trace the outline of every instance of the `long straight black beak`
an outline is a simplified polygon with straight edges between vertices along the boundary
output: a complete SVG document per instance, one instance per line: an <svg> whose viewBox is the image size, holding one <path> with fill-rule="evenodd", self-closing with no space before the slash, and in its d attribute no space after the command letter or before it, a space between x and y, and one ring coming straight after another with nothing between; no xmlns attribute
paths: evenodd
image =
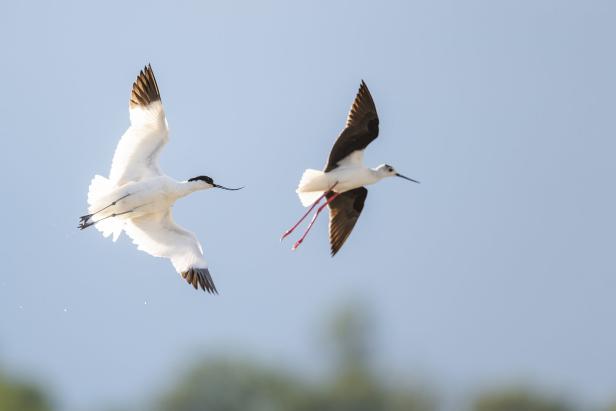
<svg viewBox="0 0 616 411"><path fill-rule="evenodd" d="M407 180L414 182L419 184L420 182L411 178L405 176L398 173L396 173L396 176L400 177Z"/></svg>
<svg viewBox="0 0 616 411"><path fill-rule="evenodd" d="M215 184L213 184L214 187L223 189L231 191L234 191L239 190L244 188L245 187L233 188L229 188L221 185Z"/></svg>

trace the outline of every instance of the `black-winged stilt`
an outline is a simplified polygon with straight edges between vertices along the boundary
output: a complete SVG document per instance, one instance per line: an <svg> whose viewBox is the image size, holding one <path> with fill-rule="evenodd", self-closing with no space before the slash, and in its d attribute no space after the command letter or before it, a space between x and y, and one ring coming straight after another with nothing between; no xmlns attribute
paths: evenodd
<svg viewBox="0 0 616 411"><path fill-rule="evenodd" d="M385 177L396 176L418 183L418 181L399 174L392 166L384 164L372 169L363 165L363 151L379 134L379 120L373 99L363 79L348 116L346 125L332 148L325 169L321 171L310 169L305 171L296 190L303 205L309 208L299 221L282 235L281 241L295 230L299 225L322 200L327 199L317 210L304 233L292 248L294 250L302 243L322 210L329 204L329 234L332 257L338 252L350 234L362 211L368 191L364 186L376 183Z"/></svg>

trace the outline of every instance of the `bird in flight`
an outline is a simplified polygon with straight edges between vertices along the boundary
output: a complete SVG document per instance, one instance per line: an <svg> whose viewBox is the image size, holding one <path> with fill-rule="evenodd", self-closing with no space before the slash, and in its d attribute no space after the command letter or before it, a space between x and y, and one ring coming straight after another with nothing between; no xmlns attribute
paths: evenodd
<svg viewBox="0 0 616 411"><path fill-rule="evenodd" d="M172 218L171 207L179 199L199 190L214 188L229 190L239 190L218 185L209 176L200 176L179 182L160 171L158 158L162 149L168 141L168 127L160 96L159 89L152 69L149 64L141 71L133 85L129 104L130 126L121 138L114 153L109 178L97 175L91 181L88 194L88 214L80 217L79 229L95 226L106 237L113 236L114 243L123 231L130 237L139 249L154 256L168 258L181 276L196 289L200 288L211 293L218 293L211 276L199 242L194 234L176 224Z"/></svg>
<svg viewBox="0 0 616 411"><path fill-rule="evenodd" d="M291 249L295 250L302 243L322 210L329 205L329 235L332 257L338 252L352 231L363 209L368 190L363 186L373 184L387 177L396 176L416 183L420 182L400 174L390 165L384 164L374 168L368 168L363 163L363 154L366 147L377 138L379 131L379 120L374 102L366 84L363 80L348 115L346 125L333 146L324 170L306 169L296 190L303 206L310 207L299 221L282 235L281 241L293 232L318 204L324 199L327 199L317 210L304 233Z"/></svg>

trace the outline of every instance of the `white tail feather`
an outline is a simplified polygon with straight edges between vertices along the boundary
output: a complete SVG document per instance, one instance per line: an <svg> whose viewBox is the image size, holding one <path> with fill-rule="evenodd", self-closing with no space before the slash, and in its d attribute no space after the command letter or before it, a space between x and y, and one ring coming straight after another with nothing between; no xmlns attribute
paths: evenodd
<svg viewBox="0 0 616 411"><path fill-rule="evenodd" d="M89 212L94 213L106 206L109 201L106 197L113 191L115 186L111 180L97 174L92 180L89 187L88 196ZM115 242L122 232L124 225L124 221L116 218L108 218L95 224L96 229L102 233L105 238L106 238L113 234L113 241ZM96 215L93 219L96 220Z"/></svg>
<svg viewBox="0 0 616 411"><path fill-rule="evenodd" d="M88 205L93 206L100 200L104 197L108 195L113 189L114 185L110 180L104 177L99 175L95 175L90 184L88 194Z"/></svg>
<svg viewBox="0 0 616 411"><path fill-rule="evenodd" d="M313 204L319 197L323 195L324 191L312 191L310 192L298 192L298 195L303 206L307 207Z"/></svg>
<svg viewBox="0 0 616 411"><path fill-rule="evenodd" d="M325 173L321 171L312 169L306 169L302 176L296 191L303 206L307 207L311 205L324 193L323 186L323 177Z"/></svg>
<svg viewBox="0 0 616 411"><path fill-rule="evenodd" d="M112 240L115 242L119 237L124 227L124 221L120 219L116 218L109 218L94 224L95 228L102 233L102 235L106 238L113 234Z"/></svg>

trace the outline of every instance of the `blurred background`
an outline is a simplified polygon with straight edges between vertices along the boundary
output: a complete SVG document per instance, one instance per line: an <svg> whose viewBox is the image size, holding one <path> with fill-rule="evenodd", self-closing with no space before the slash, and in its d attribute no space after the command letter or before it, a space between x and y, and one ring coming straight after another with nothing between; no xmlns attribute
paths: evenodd
<svg viewBox="0 0 616 411"><path fill-rule="evenodd" d="M0 115L3 233L0 284L0 411L109 411L327 410L610 411L616 410L616 271L615 116L616 104L615 3L611 1L303 1L0 2ZM94 174L107 175L117 141L128 125L128 97L133 80L147 62L155 69L172 137L160 160L164 172L179 179L208 174L222 185L247 187L240 192L205 191L179 202L174 209L175 221L198 234L220 296L192 291L167 262L138 251L124 235L115 245L93 229L79 232L75 226L85 210L88 185ZM281 244L277 239L304 212L293 190L305 168L322 168L362 79L367 82L379 111L382 133L366 152L367 165L390 164L422 185L392 178L370 188L363 215L339 255L329 258L326 218L321 218L299 251L290 252L295 236Z"/></svg>

